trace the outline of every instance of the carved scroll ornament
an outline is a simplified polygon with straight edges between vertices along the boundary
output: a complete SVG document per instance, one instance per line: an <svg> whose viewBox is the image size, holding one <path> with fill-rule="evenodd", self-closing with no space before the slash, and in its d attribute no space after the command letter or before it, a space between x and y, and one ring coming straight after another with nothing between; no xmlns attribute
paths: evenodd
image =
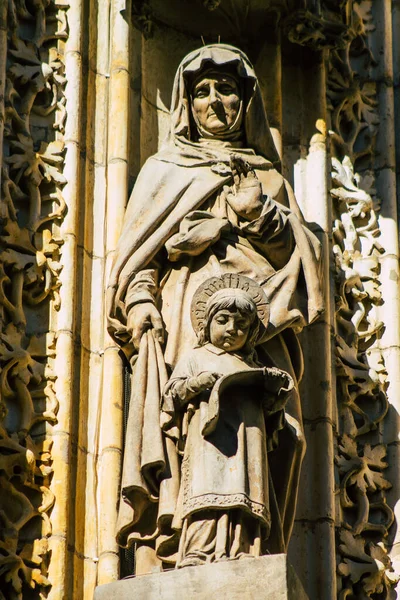
<svg viewBox="0 0 400 600"><path fill-rule="evenodd" d="M333 227L333 247L336 287L336 356L338 389L339 429L336 458L339 505L337 547L338 551L339 599L378 598L391 598L396 581L385 541L394 519L392 508L386 503L386 491L392 487L384 475L387 466L385 445L380 443L379 428L388 411L386 371L379 341L383 326L377 315L377 307L383 303L380 279L380 256L386 252L380 240L381 233L378 216L381 201L376 197L374 167L374 151L379 122L376 82L371 79L370 72L376 61L369 47L368 35L375 29L371 0L344 0L340 2L318 1L289 16L283 23L286 33L291 41L318 50L327 49L327 103L331 122Z"/></svg>

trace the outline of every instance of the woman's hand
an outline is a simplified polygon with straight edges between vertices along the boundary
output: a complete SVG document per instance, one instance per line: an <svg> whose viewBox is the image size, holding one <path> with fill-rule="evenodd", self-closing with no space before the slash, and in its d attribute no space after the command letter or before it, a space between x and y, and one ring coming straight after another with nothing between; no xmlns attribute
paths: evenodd
<svg viewBox="0 0 400 600"><path fill-rule="evenodd" d="M149 329L154 329L155 337L162 344L164 340L164 330L161 315L155 306L150 302L135 304L130 310L127 319L127 331L131 334L133 343L137 351L139 348L141 338L144 332Z"/></svg>
<svg viewBox="0 0 400 600"><path fill-rule="evenodd" d="M228 186L224 186L224 190L227 202L237 214L247 220L251 221L256 219L260 216L263 206L263 200L262 187L257 177L255 172L245 160L241 156L235 155L231 155L230 164L233 176L234 183L233 188Z"/></svg>

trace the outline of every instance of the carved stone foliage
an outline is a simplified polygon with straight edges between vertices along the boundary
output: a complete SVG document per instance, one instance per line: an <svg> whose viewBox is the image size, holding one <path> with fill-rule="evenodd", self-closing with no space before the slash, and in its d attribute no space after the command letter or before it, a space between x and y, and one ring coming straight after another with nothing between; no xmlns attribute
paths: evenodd
<svg viewBox="0 0 400 600"><path fill-rule="evenodd" d="M46 578L50 558L47 541L51 533L50 515L55 499L50 489L52 473L51 442L46 435L46 427L57 421L58 402L54 390L55 374L52 369L56 343L55 335L49 332L50 305L59 309L60 248L62 241L57 234L57 228L66 210L61 190L66 181L62 173L64 145L62 139L65 117L63 41L67 36L66 4L61 0L10 0L8 7L8 37L5 103L4 156L2 167L0 261L0 386L1 392L0 415L0 570L0 598L11 600L26 598L45 598L51 582Z"/></svg>
<svg viewBox="0 0 400 600"><path fill-rule="evenodd" d="M143 36L147 39L152 36L154 29L154 18L153 11L149 4L146 0L133 0L132 5L132 19L133 23L138 30L142 32Z"/></svg>
<svg viewBox="0 0 400 600"><path fill-rule="evenodd" d="M290 41L302 45L306 45L316 49L346 47L347 43L354 35L351 17L353 0L305 0L301 8L291 11L289 15L285 20L283 24L285 32Z"/></svg>
<svg viewBox="0 0 400 600"><path fill-rule="evenodd" d="M341 156L348 155L352 161L356 172L363 172L364 178L369 177L368 183L362 183L361 188L372 187L373 175L365 172L372 167L372 157L379 119L377 107L376 92L376 83L369 78L368 73L369 68L376 62L367 45L367 35L374 27L371 14L371 0L354 3L352 37L344 49L335 48L330 51L328 67L328 87L327 91L328 107L331 111L332 126L333 134L332 139L336 155Z"/></svg>
<svg viewBox="0 0 400 600"><path fill-rule="evenodd" d="M355 25L353 34L343 49L334 48L330 52L328 67L328 99L332 123L332 154L333 246L336 282L336 331L339 422L339 433L336 458L339 502L338 551L339 599L389 599L396 581L384 541L393 520L393 512L386 501L385 493L391 486L384 473L387 466L385 445L379 442L379 425L386 416L388 403L385 391L386 373L384 362L377 342L383 326L377 315L377 308L382 302L379 256L385 251L380 242L380 232L377 214L379 203L375 196L373 164L374 143L379 121L376 97L375 83L368 78L368 69L373 63L374 59L367 45L367 34L373 27L370 12L370 2L354 3L352 21Z"/></svg>

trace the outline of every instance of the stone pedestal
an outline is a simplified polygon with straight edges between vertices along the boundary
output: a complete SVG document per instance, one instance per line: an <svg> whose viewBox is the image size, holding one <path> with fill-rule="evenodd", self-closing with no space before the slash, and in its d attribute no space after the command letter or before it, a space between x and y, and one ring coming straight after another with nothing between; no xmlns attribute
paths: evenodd
<svg viewBox="0 0 400 600"><path fill-rule="evenodd" d="M98 587L95 592L94 600L188 600L210 600L269 600L309 600L297 576L289 563L285 554L280 554L251 559L245 559L238 561L230 561L211 564L198 567L188 567L183 569L139 576L126 579Z"/></svg>

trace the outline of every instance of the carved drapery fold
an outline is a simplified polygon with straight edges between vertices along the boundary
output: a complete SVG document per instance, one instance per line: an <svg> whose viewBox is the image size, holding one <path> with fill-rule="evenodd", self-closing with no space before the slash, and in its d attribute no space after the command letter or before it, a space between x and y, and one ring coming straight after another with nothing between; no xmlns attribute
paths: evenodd
<svg viewBox="0 0 400 600"><path fill-rule="evenodd" d="M8 37L5 100L4 144L1 191L0 286L0 363L1 367L0 444L0 474L2 493L0 497L0 520L3 533L0 539L0 586L3 598L18 599L29 593L36 597L45 597L51 583L47 578L49 558L48 539L51 534L50 515L55 499L49 487L52 475L51 441L46 438L46 426L56 423L58 406L54 388L56 377L52 367L56 346L56 337L48 331L50 306L57 311L60 304L58 291L62 240L57 234L57 227L65 212L62 188L66 181L62 173L64 143L62 139L65 117L63 42L67 35L66 6L64 2L27 2L9 2L7 18Z"/></svg>

